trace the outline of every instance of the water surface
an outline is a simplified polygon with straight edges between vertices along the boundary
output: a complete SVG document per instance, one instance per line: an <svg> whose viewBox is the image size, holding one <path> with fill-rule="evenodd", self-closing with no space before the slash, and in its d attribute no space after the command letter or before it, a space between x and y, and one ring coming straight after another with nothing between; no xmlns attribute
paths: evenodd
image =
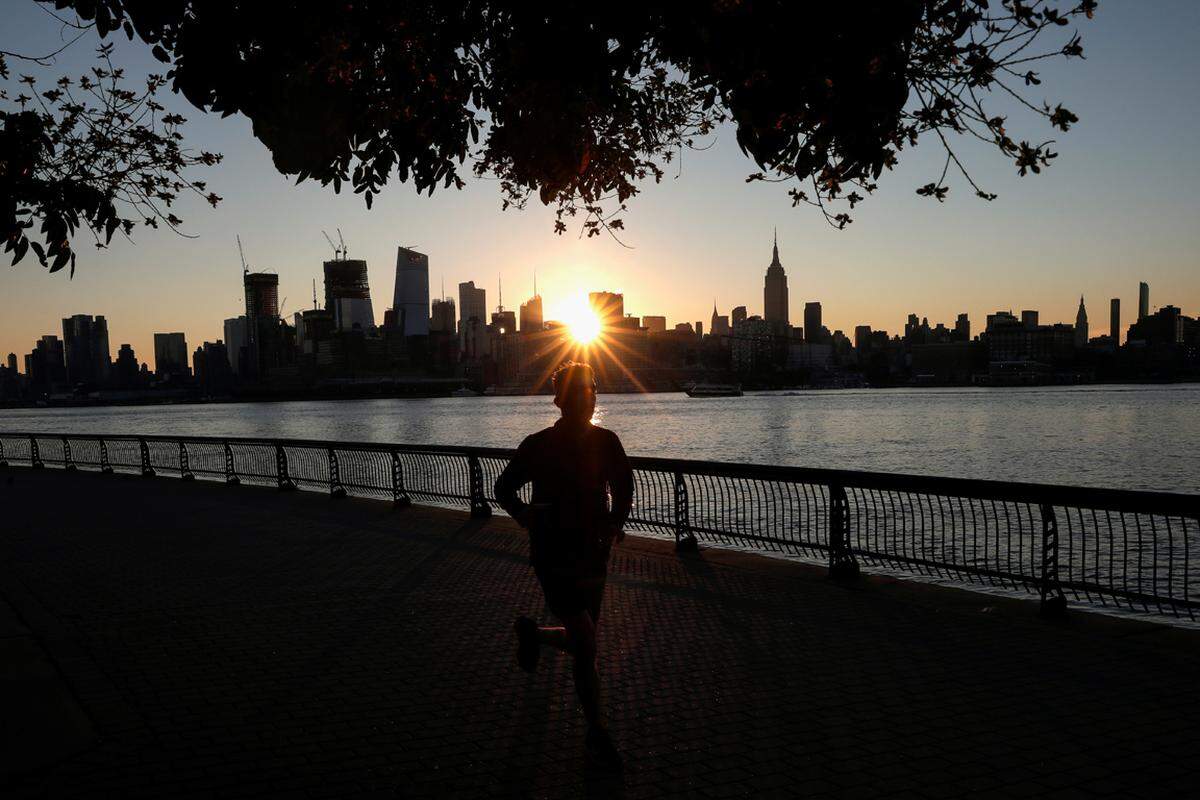
<svg viewBox="0 0 1200 800"><path fill-rule="evenodd" d="M597 420L618 433L631 454L728 461L1200 493L1200 385L858 390L759 393L737 398L691 399L682 394L600 395ZM75 433L228 435L380 442L515 447L525 435L553 422L558 411L546 396L202 404L89 408L12 409L0 412L0 430Z"/></svg>

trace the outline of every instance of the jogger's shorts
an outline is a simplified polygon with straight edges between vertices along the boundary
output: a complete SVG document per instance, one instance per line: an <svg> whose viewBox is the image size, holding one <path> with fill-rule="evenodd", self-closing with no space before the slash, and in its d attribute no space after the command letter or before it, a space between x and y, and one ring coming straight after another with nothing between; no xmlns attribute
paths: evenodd
<svg viewBox="0 0 1200 800"><path fill-rule="evenodd" d="M556 616L563 620L584 611L588 611L594 623L598 621L606 579L605 573L582 576L570 571L563 570L548 566L536 566L535 573L543 590L547 605Z"/></svg>

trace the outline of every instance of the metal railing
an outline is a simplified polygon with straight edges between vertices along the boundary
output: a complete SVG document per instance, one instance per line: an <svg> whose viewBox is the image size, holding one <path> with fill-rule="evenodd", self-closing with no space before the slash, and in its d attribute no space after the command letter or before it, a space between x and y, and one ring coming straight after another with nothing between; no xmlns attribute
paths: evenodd
<svg viewBox="0 0 1200 800"><path fill-rule="evenodd" d="M628 528L674 539L681 550L701 543L777 552L828 563L833 578L853 578L861 566L1037 595L1045 615L1061 614L1068 601L1196 620L1200 605L1200 496L890 474L634 457L635 501ZM402 507L414 502L465 508L483 517L497 505L491 487L514 451L504 449L239 438L18 433L0 435L0 466L15 464L205 479L328 492L334 498L350 495L389 500Z"/></svg>

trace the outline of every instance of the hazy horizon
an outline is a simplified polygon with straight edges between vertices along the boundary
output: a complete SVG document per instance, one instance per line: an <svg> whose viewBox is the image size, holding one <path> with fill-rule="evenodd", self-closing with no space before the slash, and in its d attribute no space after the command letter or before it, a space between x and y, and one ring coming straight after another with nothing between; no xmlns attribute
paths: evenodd
<svg viewBox="0 0 1200 800"><path fill-rule="evenodd" d="M1200 59L1193 46L1200 31L1200 4L1163 2L1154 16L1137 4L1102 3L1093 22L1080 25L1087 61L1047 62L1032 98L1061 102L1080 116L1080 123L1063 135L1029 114L1013 116L1013 132L1025 138L1058 138L1059 159L1042 175L1018 179L1011 162L965 142L958 143L980 184L1001 196L991 204L975 199L962 181L954 181L946 204L915 196L914 189L940 173L942 152L932 140L901 155L900 168L881 177L879 192L855 210L855 222L843 231L832 230L813 208L792 209L784 185L745 184L755 166L739 152L730 130L722 130L709 151L687 152L659 186L648 181L625 215L624 247L607 236L589 239L552 234L553 213L534 202L526 212L503 212L495 181L471 180L466 189L418 197L408 185L391 182L368 212L359 196L278 175L245 118L205 115L171 94L166 102L190 120L183 130L190 146L224 153L222 165L194 173L225 199L215 211L190 197L177 205L192 239L139 227L133 244L117 238L108 250L93 250L86 232L75 240L80 258L75 278L47 274L32 256L4 273L0 326L0 354L26 354L44 333L62 337L62 319L81 312L108 318L112 357L121 343L132 343L140 360L153 364L152 333L183 331L190 348L223 337L222 320L244 313L236 235L240 233L252 268L279 272L285 315L311 306L312 282L332 253L321 232L342 228L352 257L368 261L376 322L391 303L397 245L413 246L430 258L430 294L456 297L459 281L475 280L495 308L497 277L503 276L505 307L514 309L532 294L534 272L550 318L562 300L589 290L623 291L628 313L665 315L669 324L710 320L714 300L723 315L739 304L761 315L763 282L775 226L789 283L791 322L800 325L804 302L821 301L825 326L851 334L858 323L899 333L909 312L951 326L957 313L968 312L975 335L991 311L1037 309L1043 322L1073 322L1080 294L1086 297L1092 336L1108 331L1109 298L1121 298L1123 332L1136 314L1138 281L1150 283L1152 309L1172 302L1190 316L1200 315L1196 186L1200 164L1193 151ZM0 48L39 55L58 47L58 23L29 2L10 11ZM13 74L76 75L93 62L94 35L64 52L55 68L30 70L27 63L9 60ZM132 78L162 69L145 47L116 36L117 58Z"/></svg>

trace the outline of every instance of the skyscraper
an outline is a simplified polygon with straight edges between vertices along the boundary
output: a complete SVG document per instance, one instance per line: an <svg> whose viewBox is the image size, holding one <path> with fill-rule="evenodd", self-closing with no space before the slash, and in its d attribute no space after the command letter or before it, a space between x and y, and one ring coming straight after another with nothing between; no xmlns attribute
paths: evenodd
<svg viewBox="0 0 1200 800"><path fill-rule="evenodd" d="M1088 322L1082 294L1077 314L1074 332L1076 348L1086 346L1088 339Z"/></svg>
<svg viewBox="0 0 1200 800"><path fill-rule="evenodd" d="M114 381L117 386L123 389L130 389L135 387L138 383L139 366L134 352L130 344L121 344L114 364Z"/></svg>
<svg viewBox="0 0 1200 800"><path fill-rule="evenodd" d="M731 327L736 327L740 322L744 322L747 318L748 315L746 306L735 306L731 312Z"/></svg>
<svg viewBox="0 0 1200 800"><path fill-rule="evenodd" d="M78 314L62 320L64 346L68 379L71 384L99 385L108 381L111 367L108 331L105 317Z"/></svg>
<svg viewBox="0 0 1200 800"><path fill-rule="evenodd" d="M804 309L804 323L805 341L809 343L819 343L821 338L822 318L822 310L820 302L806 302Z"/></svg>
<svg viewBox="0 0 1200 800"><path fill-rule="evenodd" d="M243 350L247 345L247 317L243 315L238 317L226 319L223 324L224 338L231 369L234 375L238 375L244 358Z"/></svg>
<svg viewBox="0 0 1200 800"><path fill-rule="evenodd" d="M454 333L456 329L456 308L454 298L442 298L432 300L432 310L430 322L430 332Z"/></svg>
<svg viewBox="0 0 1200 800"><path fill-rule="evenodd" d="M367 264L365 260L339 259L323 263L325 298L325 309L332 313L335 329L341 331L350 331L356 326L363 330L374 327L375 322L369 288Z"/></svg>
<svg viewBox="0 0 1200 800"><path fill-rule="evenodd" d="M520 333L532 333L542 331L544 326L543 306L541 296L536 294L520 306Z"/></svg>
<svg viewBox="0 0 1200 800"><path fill-rule="evenodd" d="M956 320L955 329L956 337L961 341L971 341L970 330L970 323L968 313L959 313Z"/></svg>
<svg viewBox="0 0 1200 800"><path fill-rule="evenodd" d="M1139 289L1138 320L1139 321L1149 316L1149 287L1147 282L1139 282Z"/></svg>
<svg viewBox="0 0 1200 800"><path fill-rule="evenodd" d="M1024 327L1029 328L1036 328L1039 324L1039 312L1036 310L1021 310L1021 321Z"/></svg>
<svg viewBox="0 0 1200 800"><path fill-rule="evenodd" d="M35 394L45 394L65 386L67 382L63 342L55 336L45 335L37 342L33 351L25 357L25 369L28 385Z"/></svg>
<svg viewBox="0 0 1200 800"><path fill-rule="evenodd" d="M589 305L593 312L600 321L602 328L611 328L620 327L624 318L623 294L603 291L589 293Z"/></svg>
<svg viewBox="0 0 1200 800"><path fill-rule="evenodd" d="M9 370L15 374L17 371L17 358L16 354L10 352L7 357L7 366Z"/></svg>
<svg viewBox="0 0 1200 800"><path fill-rule="evenodd" d="M278 293L278 274L262 272L247 272L243 275L246 307L246 337L244 343L247 355L243 378L256 379L264 377L267 371L280 363L282 346L281 342ZM182 363L186 369L186 347ZM156 343L156 357L158 348Z"/></svg>
<svg viewBox="0 0 1200 800"><path fill-rule="evenodd" d="M788 296L787 278L779 259L778 247L776 234L773 250L773 256L772 261L767 270L764 285L764 317L768 322L775 323L780 326L786 326L789 321Z"/></svg>
<svg viewBox="0 0 1200 800"><path fill-rule="evenodd" d="M181 375L185 376L189 374L188 363L188 354L185 336L181 331L171 333L157 333L153 334L155 357L155 372L157 376Z"/></svg>
<svg viewBox="0 0 1200 800"><path fill-rule="evenodd" d="M476 288L473 281L459 283L459 328L461 333L464 322L475 319L482 323L487 322L486 290L482 287Z"/></svg>
<svg viewBox="0 0 1200 800"><path fill-rule="evenodd" d="M710 335L715 336L728 336L731 332L729 317L725 315L719 315L714 301L713 313L710 322Z"/></svg>
<svg viewBox="0 0 1200 800"><path fill-rule="evenodd" d="M402 327L404 336L428 335L430 310L429 295L429 256L404 247L398 247L393 308L396 316L397 327Z"/></svg>
<svg viewBox="0 0 1200 800"><path fill-rule="evenodd" d="M1119 346L1120 342L1120 298L1112 298L1110 302L1110 336L1113 340L1113 344Z"/></svg>

